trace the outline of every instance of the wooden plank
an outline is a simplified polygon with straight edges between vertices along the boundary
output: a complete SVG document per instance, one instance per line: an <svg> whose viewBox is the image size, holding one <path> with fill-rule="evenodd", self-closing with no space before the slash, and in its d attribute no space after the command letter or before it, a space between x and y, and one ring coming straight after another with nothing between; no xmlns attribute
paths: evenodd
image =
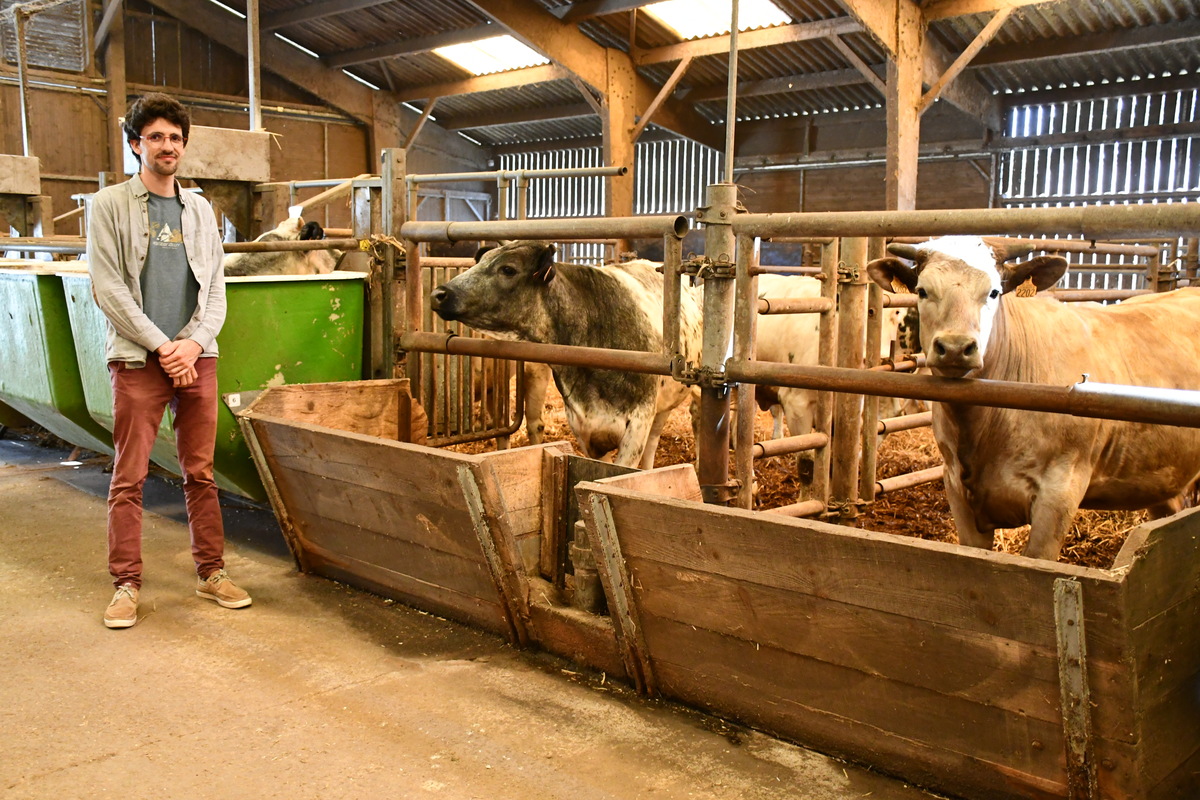
<svg viewBox="0 0 1200 800"><path fill-rule="evenodd" d="M532 638L545 650L619 679L630 680L619 648L611 618L594 615L575 608L550 605L544 602L532 602L530 609Z"/></svg>
<svg viewBox="0 0 1200 800"><path fill-rule="evenodd" d="M588 529L588 536L614 624L614 632L621 651L626 673L633 681L638 692L652 695L655 691L655 683L636 609L633 603L629 578L617 538L608 497L595 491L581 496L580 510Z"/></svg>
<svg viewBox="0 0 1200 800"><path fill-rule="evenodd" d="M510 640L515 645L524 646L528 645L528 603L527 586L511 533L505 522L502 500L499 495L498 482L494 472L484 465L459 465L458 474L472 520L474 529L496 590L502 601L502 607L511 629Z"/></svg>
<svg viewBox="0 0 1200 800"><path fill-rule="evenodd" d="M597 484L595 490L611 497L622 550L627 559L639 558L819 597L1021 641L1043 648L1055 648L1053 620L1049 600L1039 609L1030 608L1030 597L1051 597L1053 578L1067 576L1081 580L1094 637L1088 641L1094 657L1102 661L1117 661L1123 649L1122 618L1116 582L1106 571L1075 567L951 545L730 508L715 508L665 497L655 498Z"/></svg>
<svg viewBox="0 0 1200 800"><path fill-rule="evenodd" d="M326 562L345 563L351 560L372 565L395 575L406 583L425 587L418 595L434 597L443 592L478 598L490 604L499 605L499 599L482 558L470 560L408 542L391 538L377 532L362 529L334 520L313 517L301 536L302 544L308 554L320 552Z"/></svg>
<svg viewBox="0 0 1200 800"><path fill-rule="evenodd" d="M702 503L702 495L694 466L690 464L680 464L599 479L595 479L596 483L603 487L618 488ZM577 491L588 489L581 484Z"/></svg>
<svg viewBox="0 0 1200 800"><path fill-rule="evenodd" d="M250 451L252 459L266 492L269 502L279 524L286 543L299 571L307 571L302 548L299 541L294 521L281 497L267 458L251 420L242 414L235 414L240 429Z"/></svg>
<svg viewBox="0 0 1200 800"><path fill-rule="evenodd" d="M647 640L652 643L659 684L665 694L766 727L805 743L815 738L817 744L840 743L839 751L860 758L893 755L935 765L938 771L947 763L968 758L1007 765L1015 779L1052 790L1065 788L1060 733L1056 725L919 690L899 692L891 681L802 658L773 648L737 641L711 632L648 616L644 621Z"/></svg>
<svg viewBox="0 0 1200 800"><path fill-rule="evenodd" d="M567 485L567 461L570 455L563 451L547 450L543 452L542 472L542 519L539 573L559 590L565 588L565 576L569 570L568 557L568 535L566 513L568 492Z"/></svg>
<svg viewBox="0 0 1200 800"><path fill-rule="evenodd" d="M1188 510L1178 515L1145 523L1130 534L1130 540L1120 553L1114 569L1127 570L1127 616L1129 625L1134 628L1200 591L1200 508Z"/></svg>
<svg viewBox="0 0 1200 800"><path fill-rule="evenodd" d="M314 573L394 599L416 608L470 625L475 625L502 636L507 634L508 627L498 604L490 604L477 598L443 590L433 592L428 584L364 561L326 553L316 547L311 553Z"/></svg>
<svg viewBox="0 0 1200 800"><path fill-rule="evenodd" d="M1056 651L954 627L916 620L905 614L888 613L716 576L689 572L647 560L629 559L628 566L635 585L635 599L643 613L716 632L756 645L767 646L881 678L1028 716L1055 725L1060 723ZM1133 716L1131 709L1104 704L1097 708L1097 730L1112 738L1132 740ZM1124 671L1100 665L1092 679L1105 685L1124 680Z"/></svg>
<svg viewBox="0 0 1200 800"><path fill-rule="evenodd" d="M483 564L483 556L474 535L469 514L462 504L451 506L419 495L380 491L298 470L275 471L281 495L303 537L311 537L313 521L317 519L340 523L356 529L378 533L398 542L405 542Z"/></svg>
<svg viewBox="0 0 1200 800"><path fill-rule="evenodd" d="M1200 746L1200 701L1196 682L1180 685L1159 701L1144 709L1141 721L1142 739L1138 750L1142 755L1142 780L1145 786L1156 786L1194 757ZM1194 794L1182 796L1192 798L1200 784L1200 775L1194 776L1191 785Z"/></svg>
<svg viewBox="0 0 1200 800"><path fill-rule="evenodd" d="M408 391L409 379L396 379L339 383L307 384L273 387L259 396L246 411L252 413L393 440L398 438L398 395Z"/></svg>
<svg viewBox="0 0 1200 800"><path fill-rule="evenodd" d="M1093 754L1091 698L1087 671L1088 667L1083 609L1083 593L1079 583L1070 579L1055 579L1054 599L1061 694L1062 722L1064 732L1068 782L1068 796L1073 800L1092 800L1096 793L1096 772Z"/></svg>
<svg viewBox="0 0 1200 800"><path fill-rule="evenodd" d="M496 471L506 522L521 554L521 570L528 574L535 574L538 570L545 503L553 501L544 499L543 463L544 453L565 452L570 447L568 443L557 442L486 453L481 456L482 463Z"/></svg>
<svg viewBox="0 0 1200 800"><path fill-rule="evenodd" d="M656 675L664 693L815 748L897 774L913 782L977 799L1063 797L1066 786L1061 734L1058 726L985 706L956 702L936 693L914 692L896 695L892 682L806 660L773 648L745 643L701 629L648 617L644 620L647 640L652 642ZM1112 797L1133 797L1129 771L1116 768L1101 772L1101 791ZM1106 755L1120 754L1120 763L1128 763L1136 756L1130 745L1106 742Z"/></svg>
<svg viewBox="0 0 1200 800"><path fill-rule="evenodd" d="M421 496L432 502L464 509L456 471L457 463L478 463L479 456L443 451L346 432L334 431L303 423L297 423L251 414L252 418L262 423L260 430L271 444L274 471L278 475L281 469L298 469L325 478L380 491L409 496Z"/></svg>

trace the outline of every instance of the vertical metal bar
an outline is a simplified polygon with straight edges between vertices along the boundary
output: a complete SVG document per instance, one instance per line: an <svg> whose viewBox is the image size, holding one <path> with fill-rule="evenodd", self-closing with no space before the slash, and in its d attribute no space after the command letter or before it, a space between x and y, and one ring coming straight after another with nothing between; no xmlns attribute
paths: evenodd
<svg viewBox="0 0 1200 800"><path fill-rule="evenodd" d="M736 115L737 80L738 68L738 43L739 27L738 22L739 0L731 0L731 15L730 48L728 64L727 89L727 102L725 142L725 165L723 177L724 182L733 184L734 149L734 135Z"/></svg>
<svg viewBox="0 0 1200 800"><path fill-rule="evenodd" d="M1082 589L1081 584L1073 579L1059 578L1054 581L1054 601L1063 725L1067 766L1069 800L1091 800L1098 798L1095 767L1091 750L1091 717L1090 694L1087 671Z"/></svg>
<svg viewBox="0 0 1200 800"><path fill-rule="evenodd" d="M663 353L674 358L679 355L680 309L681 292L680 281L680 274L682 255L682 240L671 234L664 236L663 333Z"/></svg>
<svg viewBox="0 0 1200 800"><path fill-rule="evenodd" d="M852 524L857 514L860 429L863 403L863 396L838 392L834 402L832 453L831 504L840 524ZM839 297L838 366L861 369L863 360L863 347L866 312L867 278L866 270L867 240L863 238L847 238L842 240L841 250L842 262Z"/></svg>
<svg viewBox="0 0 1200 800"><path fill-rule="evenodd" d="M705 247L708 273L705 277L703 304L703 337L701 357L701 413L697 442L699 479L705 502L724 503L728 500L729 424L730 393L728 384L723 382L724 366L732 345L732 309L734 282L728 271L736 246L731 222L736 211L737 185L724 183L708 186L707 206L701 209L700 216L706 226Z"/></svg>
<svg viewBox="0 0 1200 800"><path fill-rule="evenodd" d="M260 88L260 37L259 0L247 0L246 7L247 41L248 90L249 106L249 130L253 131L262 129L262 118Z"/></svg>
<svg viewBox="0 0 1200 800"><path fill-rule="evenodd" d="M20 113L22 137L22 152L25 157L33 156L30 124L31 116L29 108L29 90L27 69L26 30L26 25L31 14L22 8L18 8L15 13L18 61L18 76L20 100Z"/></svg>
<svg viewBox="0 0 1200 800"><path fill-rule="evenodd" d="M813 452L813 474L806 490L801 493L803 499L817 499L829 504L831 448L828 444ZM831 309L821 313L819 323L818 363L823 366L835 366L838 336L838 314L836 301ZM839 240L835 239L823 245L821 251L822 283L821 296L835 302L838 291L838 266L840 262ZM831 442L834 393L827 391L816 393L816 409L814 417L814 430L825 434ZM807 432L792 432L793 435L801 435Z"/></svg>
<svg viewBox="0 0 1200 800"><path fill-rule="evenodd" d="M865 396L861 435L862 457L860 476L859 496L870 503L875 497L879 435L877 431L881 398L874 396ZM882 345L883 310L882 288L872 282L868 287L867 299L868 309L864 367L872 367L878 363ZM880 257L884 254L885 241L881 238L873 238L868 242L868 260Z"/></svg>
<svg viewBox="0 0 1200 800"><path fill-rule="evenodd" d="M736 238L736 265L734 317L734 359L741 360L754 358L757 324L757 274L751 274L750 267L756 265L754 237L742 235ZM751 383L738 383L735 388L737 412L734 451L735 478L738 482L736 505L747 510L753 507L755 477L753 451L757 405L755 396L756 386Z"/></svg>

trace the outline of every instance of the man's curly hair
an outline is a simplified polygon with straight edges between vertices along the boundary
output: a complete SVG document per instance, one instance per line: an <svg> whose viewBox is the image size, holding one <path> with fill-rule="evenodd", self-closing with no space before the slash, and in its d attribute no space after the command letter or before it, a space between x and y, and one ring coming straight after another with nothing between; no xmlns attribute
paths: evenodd
<svg viewBox="0 0 1200 800"><path fill-rule="evenodd" d="M190 130L190 113L178 100L164 93L153 92L140 96L132 102L125 116L123 128L132 153L137 157L137 152L133 150L132 143L140 138L142 129L156 119L163 119L180 127L184 138L188 138Z"/></svg>

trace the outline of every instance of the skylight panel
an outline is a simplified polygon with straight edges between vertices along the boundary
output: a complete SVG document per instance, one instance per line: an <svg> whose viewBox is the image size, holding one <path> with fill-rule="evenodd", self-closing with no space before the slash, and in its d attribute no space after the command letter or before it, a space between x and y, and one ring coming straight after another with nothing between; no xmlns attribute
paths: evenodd
<svg viewBox="0 0 1200 800"><path fill-rule="evenodd" d="M510 35L501 35L469 43L436 48L434 52L475 75L483 75L550 63L548 59L518 41Z"/></svg>
<svg viewBox="0 0 1200 800"><path fill-rule="evenodd" d="M644 7L645 11L673 30L684 40L726 34L730 32L731 0L664 0ZM792 23L791 18L770 0L740 0L738 17L739 30L749 30Z"/></svg>

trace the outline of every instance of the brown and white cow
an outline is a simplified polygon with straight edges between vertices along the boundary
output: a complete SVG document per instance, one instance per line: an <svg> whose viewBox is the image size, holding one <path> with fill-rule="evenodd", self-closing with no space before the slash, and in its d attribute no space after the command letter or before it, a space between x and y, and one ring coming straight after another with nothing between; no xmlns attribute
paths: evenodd
<svg viewBox="0 0 1200 800"><path fill-rule="evenodd" d="M555 263L553 244L520 240L486 252L477 265L432 291L431 306L442 317L505 338L544 343L654 352L662 351L663 277L652 262L640 260L597 267ZM563 397L568 423L586 454L597 459L616 448L616 464L651 468L660 434L672 410L692 397L692 389L667 377L569 366L551 366L555 382ZM701 311L694 292L682 292L680 327L684 359L699 362Z"/></svg>
<svg viewBox="0 0 1200 800"><path fill-rule="evenodd" d="M1012 291L1028 279L1040 290L1053 286L1067 269L1061 256L1042 256L1017 264L1004 263L1019 253L996 252L979 237L945 237L916 246L891 244L889 251L908 260L886 257L868 264L869 275L888 291L900 283L918 295L921 344L934 375L1026 382L1064 386L1086 379L1106 383L1178 389L1200 389L1200 288L1142 296L1115 305L1065 304L1046 296L1018 297ZM1200 474L1200 430L948 403L934 403L933 430L946 466L944 484L961 543L990 549L995 529L1032 524L1026 555L1056 560L1077 508L1150 510L1161 515L1179 509L1173 503Z"/></svg>

